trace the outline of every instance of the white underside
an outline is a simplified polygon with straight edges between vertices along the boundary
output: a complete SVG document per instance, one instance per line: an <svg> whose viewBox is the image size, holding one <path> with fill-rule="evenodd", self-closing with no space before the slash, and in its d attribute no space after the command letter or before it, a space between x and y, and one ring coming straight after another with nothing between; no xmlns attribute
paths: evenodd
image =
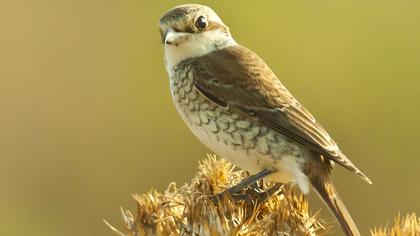
<svg viewBox="0 0 420 236"><path fill-rule="evenodd" d="M212 151L222 157L230 161L240 168L245 170L252 174L256 174L265 169L275 170L276 172L266 177L267 180L275 182L287 183L291 182L298 185L302 192L306 194L310 192L310 187L309 182L305 174L302 172L301 167L302 163L298 162L297 158L293 156L282 156L278 161L266 155L262 155L256 151L247 152L241 149L235 150L223 143L201 128L192 125L188 125L192 131L199 139L203 143Z"/></svg>
<svg viewBox="0 0 420 236"><path fill-rule="evenodd" d="M241 149L234 150L233 148L218 140L223 140L223 137L216 138L212 133L207 132L202 127L198 127L185 117L183 109L179 105L175 98L174 101L178 111L193 133L211 150L222 157L229 160L239 167L250 172L251 174L255 174L265 169L277 170L274 174L270 175L267 179L271 181L286 183L291 182L296 183L300 188L302 192L309 193L309 183L307 177L302 173L300 160L295 157L289 156L283 156L275 160L269 156L260 154L256 151L251 151L247 152ZM217 31L210 31L197 34L174 33L170 36L172 41L181 42L177 45L171 45L165 44L165 65L170 78L172 77L173 71L177 64L185 59L197 57L201 56L216 50L215 43L223 43L225 47L237 44L230 35L228 36L224 33Z"/></svg>

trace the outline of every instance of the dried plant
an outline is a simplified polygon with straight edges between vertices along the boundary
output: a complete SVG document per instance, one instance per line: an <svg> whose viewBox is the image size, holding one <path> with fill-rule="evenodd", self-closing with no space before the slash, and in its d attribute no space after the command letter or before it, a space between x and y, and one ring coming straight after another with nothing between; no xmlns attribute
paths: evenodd
<svg viewBox="0 0 420 236"><path fill-rule="evenodd" d="M249 199L240 200L232 198L229 194L225 194L220 198L214 198L214 195L238 183L246 176L245 172L235 170L232 164L222 159L218 160L214 156L210 156L199 163L199 170L191 182L178 188L174 182L162 193L153 190L145 194L135 194L134 198L137 202L137 212L133 214L127 210L122 210L125 229L121 232L110 226L116 232L120 235L134 236L147 235L273 235L320 235L328 230L318 219L318 214L310 214L307 201L302 195L294 193L290 187L286 185L277 188L273 183L260 183L242 191L239 195L247 196ZM278 190L272 197L262 200L263 192Z"/></svg>
<svg viewBox="0 0 420 236"><path fill-rule="evenodd" d="M308 203L303 195L295 193L289 185L280 186L272 183L262 182L243 190L238 194L249 198L241 200L234 198L227 193L218 198L214 197L217 193L221 193L226 189L237 184L247 175L244 171L236 170L232 164L223 159L217 159L211 155L199 163L199 169L195 177L189 182L180 187L172 182L163 193L153 190L147 193L132 195L137 203L137 210L134 214L127 210L121 209L125 230L119 231L106 222L110 228L120 236L167 235L224 235L253 236L259 235L306 236L325 235L329 230L330 226L326 226L323 220L319 220L318 213L311 214L308 208ZM420 219L414 214L402 218L398 216L393 227L376 228L371 231L372 236L420 236ZM261 199L262 194L270 192L271 198Z"/></svg>
<svg viewBox="0 0 420 236"><path fill-rule="evenodd" d="M400 213L395 219L395 225L393 226L389 226L377 228L371 231L372 236L420 236L420 217L417 217L415 213L413 213L401 218Z"/></svg>

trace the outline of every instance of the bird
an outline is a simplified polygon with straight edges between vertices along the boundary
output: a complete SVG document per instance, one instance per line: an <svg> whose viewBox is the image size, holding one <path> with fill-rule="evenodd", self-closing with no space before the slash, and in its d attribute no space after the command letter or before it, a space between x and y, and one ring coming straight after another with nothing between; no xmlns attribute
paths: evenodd
<svg viewBox="0 0 420 236"><path fill-rule="evenodd" d="M356 225L338 194L330 177L331 171L335 163L339 164L371 184L371 180L350 161L327 132L308 110L301 105L280 81L276 75L258 55L249 49L237 43L232 36L228 27L210 7L198 4L188 4L173 7L161 17L158 24L164 52L164 64L168 74L170 90L177 112L195 136L210 150L252 174L238 187L243 187L262 178L279 183L290 183L298 187L305 195L313 188L331 211L341 226L344 233L348 236L361 235ZM238 186L230 190L237 190Z"/></svg>

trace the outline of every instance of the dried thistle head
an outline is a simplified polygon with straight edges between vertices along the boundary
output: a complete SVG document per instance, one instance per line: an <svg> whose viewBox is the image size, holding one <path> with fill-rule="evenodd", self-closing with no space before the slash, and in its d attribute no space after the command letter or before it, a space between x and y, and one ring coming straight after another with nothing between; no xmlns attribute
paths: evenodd
<svg viewBox="0 0 420 236"><path fill-rule="evenodd" d="M372 236L416 236L420 235L420 217L417 217L415 213L413 213L401 218L400 214L395 218L395 222L394 226L389 226L376 228L376 226L373 231L372 229L371 232Z"/></svg>
<svg viewBox="0 0 420 236"><path fill-rule="evenodd" d="M262 203L253 195L243 190L243 194L250 196L250 200L234 200L226 193L222 199L216 201L209 197L239 183L247 175L242 171L236 171L234 166L225 160L218 160L214 156L210 156L199 163L199 169L194 179L178 188L173 182L162 194L154 190L144 194L135 194L134 198L137 203L137 212L133 215L130 211L122 210L125 229L121 232L112 227L112 229L120 235L138 236L143 235L262 235L319 235L326 232L326 228L318 219L318 214L310 214L307 201L302 195L295 194L289 186L282 186L280 192ZM258 191L270 190L274 183L263 183L258 186Z"/></svg>
<svg viewBox="0 0 420 236"><path fill-rule="evenodd" d="M246 200L234 200L226 193L221 200L215 201L210 197L238 183L247 176L245 172L235 170L234 165L224 159L219 160L209 154L208 158L199 163L199 169L195 177L189 182L180 187L173 183L169 184L168 188L162 193L152 190L147 193L132 195L137 203L137 210L135 214L127 210L121 209L124 226L123 233L107 223L112 230L121 236L166 235L230 235L247 236L268 235L298 236L303 235L308 236L325 235L330 227L325 226L318 217L318 213L310 214L307 201L304 196L293 192L290 186L284 184L277 194L262 202L248 191L266 191L271 190L274 184L265 182L256 187L250 187L241 191L252 199ZM395 220L395 226L389 226L371 229L371 236L420 236L420 218L413 213L404 217L398 215Z"/></svg>

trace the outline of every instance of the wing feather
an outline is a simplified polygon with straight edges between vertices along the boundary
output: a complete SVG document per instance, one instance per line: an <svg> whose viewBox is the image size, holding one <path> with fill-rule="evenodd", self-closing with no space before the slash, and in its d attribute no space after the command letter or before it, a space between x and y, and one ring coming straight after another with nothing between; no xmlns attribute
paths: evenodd
<svg viewBox="0 0 420 236"><path fill-rule="evenodd" d="M212 52L201 57L190 60L193 70L194 85L207 99L221 106L246 115L264 125L271 128L306 147L334 161L360 176L368 182L370 181L340 150L334 141L325 130L314 118L291 94L282 84L261 58L251 51L241 46L233 46Z"/></svg>

